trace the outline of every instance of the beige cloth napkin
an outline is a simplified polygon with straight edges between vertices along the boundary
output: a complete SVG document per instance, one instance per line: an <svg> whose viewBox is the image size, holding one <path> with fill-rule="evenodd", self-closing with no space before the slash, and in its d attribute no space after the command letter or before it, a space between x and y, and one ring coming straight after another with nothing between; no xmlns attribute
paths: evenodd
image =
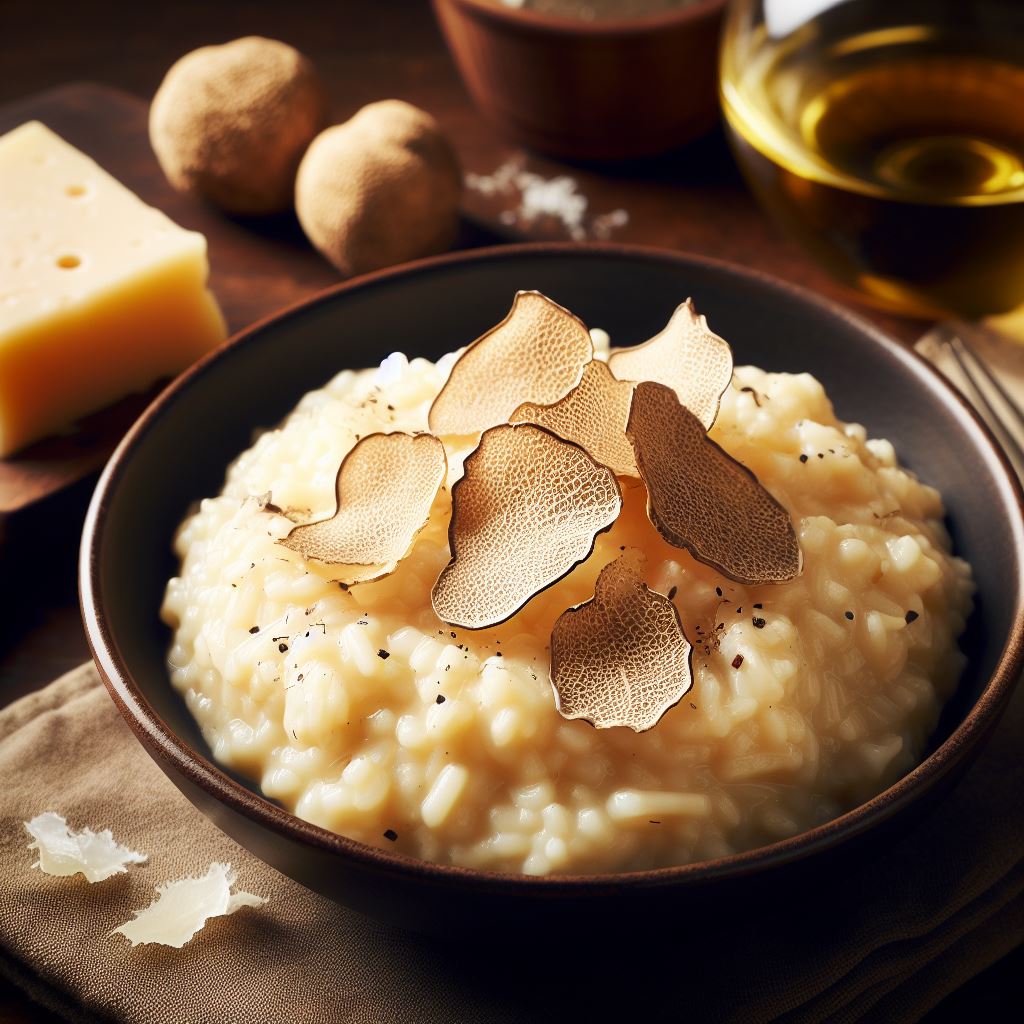
<svg viewBox="0 0 1024 1024"><path fill-rule="evenodd" d="M607 1018L728 1022L915 1021L944 996L1024 940L1024 761L1019 754L1024 719L1024 688L969 775L908 837L836 881L832 907L818 900L767 914L763 926L712 944L678 921L678 939L637 962L629 958L636 937L608 931L609 958L543 954L526 941L510 953L479 943L471 950L406 935L338 907L277 873L234 844L177 793L124 725L91 666L84 666L0 713L0 970L45 1005L72 1021L106 1019L140 1024L261 1024L265 1022L524 1022ZM204 870L214 860L231 861L243 889L268 898L267 905L214 920L181 951L151 946L133 948L109 931L151 901L156 883ZM33 868L22 821L44 810L57 810L74 826L111 827L117 840L150 854L149 863L92 886L79 877L54 879Z"/></svg>

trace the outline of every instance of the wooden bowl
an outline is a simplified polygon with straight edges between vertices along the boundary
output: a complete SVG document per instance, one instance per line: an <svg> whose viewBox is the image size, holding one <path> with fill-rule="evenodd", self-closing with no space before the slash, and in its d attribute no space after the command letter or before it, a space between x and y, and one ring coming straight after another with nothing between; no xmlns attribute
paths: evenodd
<svg viewBox="0 0 1024 1024"><path fill-rule="evenodd" d="M899 828L957 777L990 735L1021 669L1024 638L1022 579L1024 544L1020 486L987 430L960 397L919 357L845 310L766 276L702 258L620 246L524 245L438 257L344 283L244 331L175 381L133 426L102 475L87 517L82 547L81 596L87 632L100 672L125 719L157 763L196 806L247 849L308 887L368 914L422 931L468 934L524 928L554 934L640 921L647 936L654 921L684 920L692 930L729 907L762 907L767 895L782 899L795 884L803 894L815 875L831 886L866 842ZM841 418L864 423L870 435L891 438L903 463L943 492L956 551L971 562L978 587L977 610L962 641L970 661L922 764L888 790L849 813L787 841L715 861L642 872L573 877L530 878L434 865L358 843L302 821L214 764L193 720L169 681L166 660L171 636L158 615L167 579L177 571L171 537L192 502L220 491L227 464L251 443L254 429L278 423L304 394L344 368L374 365L395 348L433 358L479 334L503 316L516 289L538 288L628 346L660 330L677 303L691 294L717 330L732 342L738 363L753 362L771 370L810 371L825 384Z"/></svg>
<svg viewBox="0 0 1024 1024"><path fill-rule="evenodd" d="M467 88L477 105L513 140L543 153L572 160L613 160L651 156L675 148L708 131L718 119L716 74L719 36L725 0L703 0L675 11L629 19L581 20L502 6L498 0L433 0L436 16Z"/></svg>

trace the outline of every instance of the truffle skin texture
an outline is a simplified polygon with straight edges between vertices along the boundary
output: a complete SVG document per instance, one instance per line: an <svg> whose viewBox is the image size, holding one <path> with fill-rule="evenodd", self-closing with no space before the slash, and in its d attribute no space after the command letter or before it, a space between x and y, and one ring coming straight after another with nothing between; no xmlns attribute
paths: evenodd
<svg viewBox="0 0 1024 1024"><path fill-rule="evenodd" d="M295 207L303 229L314 246L345 276L360 274L448 249L457 232L462 183L461 171L451 146L430 114L399 100L370 103L344 124L326 129L312 142L301 163L296 182Z"/></svg>
<svg viewBox="0 0 1024 1024"><path fill-rule="evenodd" d="M152 102L149 119L150 141L165 175L175 189L201 196L229 212L245 215L263 215L283 211L291 207L296 170L309 143L326 122L327 105L325 92L310 61L288 44L254 35L217 46L202 47L185 55L169 69Z"/></svg>

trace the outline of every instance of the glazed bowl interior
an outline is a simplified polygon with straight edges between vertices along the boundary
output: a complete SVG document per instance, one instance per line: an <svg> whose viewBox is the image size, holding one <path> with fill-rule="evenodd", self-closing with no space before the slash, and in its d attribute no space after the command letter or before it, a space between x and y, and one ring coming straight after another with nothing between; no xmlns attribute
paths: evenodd
<svg viewBox="0 0 1024 1024"><path fill-rule="evenodd" d="M435 259L349 283L246 331L171 386L129 434L106 470L92 503L83 543L82 582L84 616L98 665L125 717L160 765L194 802L238 840L281 870L343 902L413 926L423 924L407 911L426 891L481 896L509 904L523 897L584 899L611 886L623 899L634 889L681 890L761 872L844 844L890 820L962 768L997 719L1021 665L1021 534L1020 491L985 430L958 397L921 360L850 314L773 280L711 261L623 247L518 246ZM372 366L394 350L434 358L469 341L504 316L517 289L540 289L625 346L644 340L662 327L677 304L689 295L733 347L737 364L754 363L770 370L808 371L823 381L841 419L863 423L870 436L892 439L902 463L942 491L955 550L971 563L977 584L976 608L963 641L969 665L932 741L932 757L882 796L830 824L773 846L711 863L630 875L538 880L437 867L363 846L301 822L216 768L193 720L169 682L165 661L170 636L158 613L167 579L177 571L171 543L176 527L194 501L219 492L228 463L252 442L254 431L277 424L305 394L345 368ZM395 891L397 907L380 894Z"/></svg>

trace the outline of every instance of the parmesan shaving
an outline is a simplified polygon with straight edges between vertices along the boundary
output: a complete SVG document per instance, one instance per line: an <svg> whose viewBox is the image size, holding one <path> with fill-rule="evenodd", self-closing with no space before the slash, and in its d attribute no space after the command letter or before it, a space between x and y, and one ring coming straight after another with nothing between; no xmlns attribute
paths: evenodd
<svg viewBox="0 0 1024 1024"><path fill-rule="evenodd" d="M245 892L230 892L236 877L229 864L212 863L205 876L197 878L187 878L162 884L156 888L157 899L148 907L136 912L134 919L116 928L110 934L122 934L134 945L156 943L180 949L201 930L210 918L232 914L243 907L258 907L266 903L267 899Z"/></svg>
<svg viewBox="0 0 1024 1024"><path fill-rule="evenodd" d="M147 856L116 843L109 828L97 833L88 827L76 832L70 830L64 817L51 811L41 813L24 824L33 841L28 848L38 852L38 859L33 866L48 874L59 877L72 876L81 872L90 883L102 881L113 875L126 872L128 864L141 864L147 861Z"/></svg>

